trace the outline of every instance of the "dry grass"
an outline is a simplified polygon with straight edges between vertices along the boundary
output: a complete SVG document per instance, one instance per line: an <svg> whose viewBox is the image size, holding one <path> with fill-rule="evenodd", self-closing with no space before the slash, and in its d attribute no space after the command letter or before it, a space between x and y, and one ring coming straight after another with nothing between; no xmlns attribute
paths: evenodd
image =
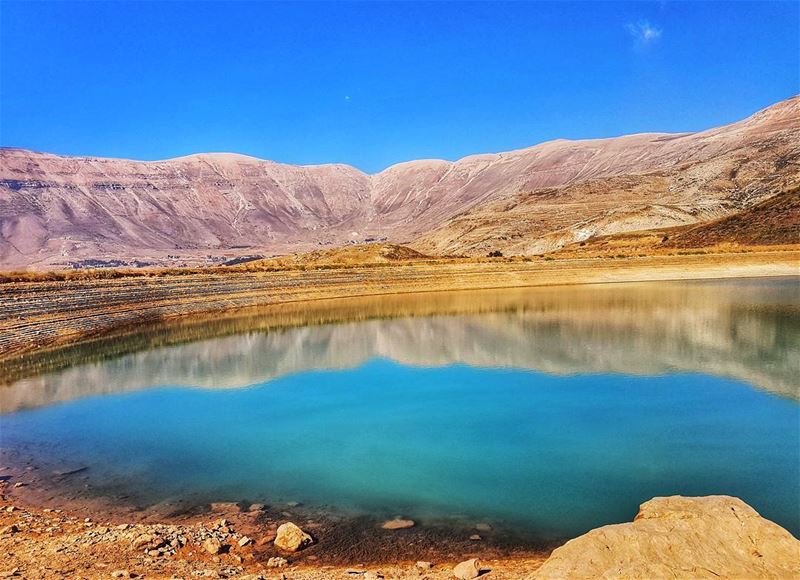
<svg viewBox="0 0 800 580"><path fill-rule="evenodd" d="M689 255L734 254L796 251L800 246L800 242L768 245L745 245L732 242L724 242L695 247L678 247L665 243L673 236L686 231L686 227L628 233L594 238L548 254L527 256L476 257L458 256L429 256L399 244L372 244L356 245L260 260L229 266L166 268L102 268L44 271L20 271L0 272L0 283L91 281L133 278L158 278L212 276L231 276L244 273L305 272L359 268L368 269L418 265L430 266L445 265L452 266L482 264L513 264L589 259L616 259L646 257L664 257Z"/></svg>

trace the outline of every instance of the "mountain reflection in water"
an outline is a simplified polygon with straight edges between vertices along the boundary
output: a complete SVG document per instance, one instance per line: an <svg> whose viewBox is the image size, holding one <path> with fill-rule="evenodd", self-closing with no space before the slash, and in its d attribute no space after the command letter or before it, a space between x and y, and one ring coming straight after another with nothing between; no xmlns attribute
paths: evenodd
<svg viewBox="0 0 800 580"><path fill-rule="evenodd" d="M699 372L737 379L782 396L798 399L800 368L800 294L797 277L792 279L619 284L365 297L284 305L210 321L174 323L30 357L0 369L8 385L0 388L0 411L9 412L95 395L130 391L165 385L210 388L240 388L306 370L351 368L378 357L413 366L465 365L527 369L557 374L610 373L653 375L676 372Z"/></svg>

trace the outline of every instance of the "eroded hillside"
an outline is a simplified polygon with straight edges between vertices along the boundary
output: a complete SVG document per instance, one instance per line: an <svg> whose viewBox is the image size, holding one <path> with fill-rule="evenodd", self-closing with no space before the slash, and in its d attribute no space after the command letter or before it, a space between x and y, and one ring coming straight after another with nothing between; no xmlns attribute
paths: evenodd
<svg viewBox="0 0 800 580"><path fill-rule="evenodd" d="M693 134L641 134L609 139L578 141L559 140L516 151L467 157L458 161L424 160L398 164L372 176L345 165L291 166L235 154L204 154L157 162L62 156L16 149L0 149L0 266L4 268L69 266L95 260L148 263L154 265L208 264L235 255L274 255L358 241L384 240L414 243L414 248L428 254L485 254L489 249L516 254L535 254L597 235L694 223L734 214L797 184L800 177L800 97L791 98L732 125Z"/></svg>

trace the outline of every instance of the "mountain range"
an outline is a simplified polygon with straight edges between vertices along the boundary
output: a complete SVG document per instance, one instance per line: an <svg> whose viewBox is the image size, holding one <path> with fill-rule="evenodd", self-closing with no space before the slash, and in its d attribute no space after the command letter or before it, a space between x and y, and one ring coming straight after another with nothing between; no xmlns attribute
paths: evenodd
<svg viewBox="0 0 800 580"><path fill-rule="evenodd" d="M87 260L137 260L153 264L200 263L243 254L274 255L349 243L388 239L432 255L483 255L496 249L507 255L539 254L599 236L719 220L749 210L777 195L796 190L800 182L800 96L794 96L735 123L703 132L674 134L650 133L581 141L555 140L517 151L469 156L457 161L421 160L401 163L371 175L342 164L294 166L231 153L206 153L162 161L140 161L91 157L68 157L14 148L0 148L0 268L62 268Z"/></svg>

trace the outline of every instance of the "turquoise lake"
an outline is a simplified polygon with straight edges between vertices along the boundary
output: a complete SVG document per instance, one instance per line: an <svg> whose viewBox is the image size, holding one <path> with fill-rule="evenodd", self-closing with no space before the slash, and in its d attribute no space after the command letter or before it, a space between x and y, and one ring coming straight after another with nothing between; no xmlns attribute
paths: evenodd
<svg viewBox="0 0 800 580"><path fill-rule="evenodd" d="M296 502L340 514L381 518L403 515L426 525L483 521L522 537L547 540L572 537L601 525L632 520L642 502L659 495L735 495L796 535L800 534L800 349L800 295L797 278L732 282L668 283L464 293L345 304L360 315L336 321L256 330L259 314L232 330L215 327L194 329L197 340L158 341L94 360L80 359L19 378L0 388L0 446L30 461L86 467L87 494L122 497L143 507L176 498L196 501Z"/></svg>

